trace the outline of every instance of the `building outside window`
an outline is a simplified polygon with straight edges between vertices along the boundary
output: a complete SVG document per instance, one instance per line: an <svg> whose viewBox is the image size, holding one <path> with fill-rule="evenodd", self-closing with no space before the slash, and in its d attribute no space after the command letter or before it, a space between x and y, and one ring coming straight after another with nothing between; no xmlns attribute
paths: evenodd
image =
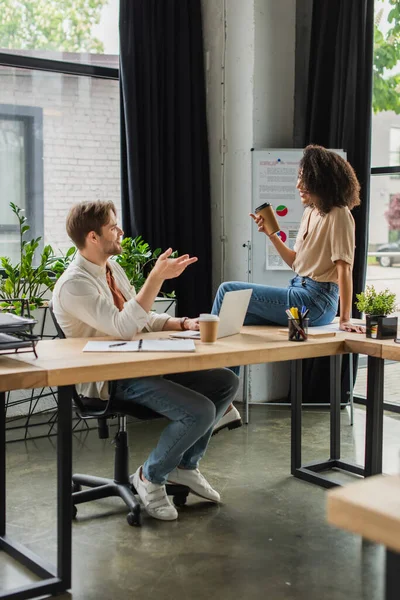
<svg viewBox="0 0 400 600"><path fill-rule="evenodd" d="M118 46L118 0L75 0L67 5L60 0L3 0L0 15L0 54L8 59L18 61L14 67L3 63L0 70L0 256L8 256L14 262L18 259L19 245L17 221L8 204L12 202L24 209L34 237L42 236L42 244L51 244L56 252L63 251L71 245L65 231L65 218L70 207L80 200L112 199L119 210L120 201ZM65 63L76 65L76 74L67 69L63 73ZM28 68L35 59L39 59L38 68Z"/></svg>

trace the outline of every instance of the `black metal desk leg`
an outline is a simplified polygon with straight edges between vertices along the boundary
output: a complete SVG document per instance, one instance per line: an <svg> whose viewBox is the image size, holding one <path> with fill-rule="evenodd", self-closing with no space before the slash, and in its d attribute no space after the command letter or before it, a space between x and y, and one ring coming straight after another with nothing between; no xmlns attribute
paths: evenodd
<svg viewBox="0 0 400 600"><path fill-rule="evenodd" d="M6 421L5 416L6 412L5 401L5 392L0 392L0 537L4 536L6 532L6 448L5 444L6 436Z"/></svg>
<svg viewBox="0 0 400 600"><path fill-rule="evenodd" d="M72 534L72 400L73 390L72 386L58 387L58 420L57 443L57 532L58 540L57 573L63 584L63 589L69 589L71 586L71 556Z"/></svg>
<svg viewBox="0 0 400 600"><path fill-rule="evenodd" d="M301 457L302 409L302 360L292 360L291 363L290 369L291 407L291 474L295 475L297 469L301 468Z"/></svg>
<svg viewBox="0 0 400 600"><path fill-rule="evenodd" d="M367 402L366 417L365 463L365 476L369 476L382 473L382 456L383 434L383 406L384 364L384 360L376 357L368 356Z"/></svg>
<svg viewBox="0 0 400 600"><path fill-rule="evenodd" d="M386 552L386 573L385 596L385 600L398 600L399 596L400 580L400 554L387 549Z"/></svg>
<svg viewBox="0 0 400 600"><path fill-rule="evenodd" d="M340 421L341 399L341 367L342 357L339 355L334 355L330 357L330 460L340 460Z"/></svg>

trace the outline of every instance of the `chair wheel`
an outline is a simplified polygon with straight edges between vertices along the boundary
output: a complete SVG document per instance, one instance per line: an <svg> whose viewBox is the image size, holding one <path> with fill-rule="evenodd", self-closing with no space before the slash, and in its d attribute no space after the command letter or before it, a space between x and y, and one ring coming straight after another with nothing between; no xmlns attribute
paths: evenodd
<svg viewBox="0 0 400 600"><path fill-rule="evenodd" d="M72 482L72 493L80 492L82 489L81 485L78 483Z"/></svg>
<svg viewBox="0 0 400 600"><path fill-rule="evenodd" d="M182 507L186 504L187 498L187 494L180 494L173 496L173 501L176 507Z"/></svg>
<svg viewBox="0 0 400 600"><path fill-rule="evenodd" d="M77 509L76 505L73 505L72 508L72 519L75 519L77 515Z"/></svg>
<svg viewBox="0 0 400 600"><path fill-rule="evenodd" d="M127 517L127 521L130 526L141 526L141 519L140 506L138 506L129 513L128 513Z"/></svg>

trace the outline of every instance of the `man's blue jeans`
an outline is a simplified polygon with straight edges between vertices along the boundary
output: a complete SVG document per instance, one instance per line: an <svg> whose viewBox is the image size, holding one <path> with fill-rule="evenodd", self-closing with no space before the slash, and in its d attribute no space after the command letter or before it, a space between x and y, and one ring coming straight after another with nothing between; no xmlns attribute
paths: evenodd
<svg viewBox="0 0 400 600"><path fill-rule="evenodd" d="M243 325L278 325L287 326L288 318L285 312L288 308L306 306L308 310L309 326L322 326L331 323L337 313L339 296L339 289L337 284L333 283L317 282L307 277L302 277L297 275L290 282L288 288L282 288L242 282L226 282L220 285L215 298L212 310L212 314L219 314L225 292L246 289L253 290L245 320ZM234 372L238 375L239 367L233 367Z"/></svg>
<svg viewBox="0 0 400 600"><path fill-rule="evenodd" d="M239 384L239 379L231 370L222 368L210 370L151 377L119 380L116 387L115 397L116 405L123 410L123 404L131 402L141 404L166 417L170 421L163 431L156 446L152 451L143 466L143 474L150 482L164 484L169 473L178 466L188 469L196 469L207 448L215 422L219 420L235 397Z"/></svg>

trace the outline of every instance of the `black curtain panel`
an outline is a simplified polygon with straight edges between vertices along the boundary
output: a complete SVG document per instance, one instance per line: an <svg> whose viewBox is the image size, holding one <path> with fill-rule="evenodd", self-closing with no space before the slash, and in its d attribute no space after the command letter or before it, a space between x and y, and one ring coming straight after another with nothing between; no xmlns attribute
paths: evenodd
<svg viewBox="0 0 400 600"><path fill-rule="evenodd" d="M211 212L202 29L200 0L120 0L120 56L122 219L125 235L133 236L140 235L154 248L160 247L164 250L170 247L182 254L187 253L198 257L198 262L188 268L182 276L165 284L165 291L176 290L179 315L195 316L211 309Z"/></svg>
<svg viewBox="0 0 400 600"><path fill-rule="evenodd" d="M355 170L361 185L361 205L353 210L356 226L356 246L353 276L353 296L364 290L368 241L369 197L372 95L374 0L313 0L310 15L310 27L308 40L303 11L301 25L297 30L299 35L305 36L305 46L309 52L308 75L296 71L296 93L305 95L305 112L296 111L295 131L302 132L303 139L296 138L302 147L312 142L330 148L344 149L347 153L347 158ZM304 387L303 392L305 401L325 402L329 397L329 358L304 360ZM344 401L348 388L348 358L343 363L342 392ZM301 82L306 82L306 92L300 88ZM301 42L298 38L296 46L301 49ZM353 317L359 316L354 306Z"/></svg>

